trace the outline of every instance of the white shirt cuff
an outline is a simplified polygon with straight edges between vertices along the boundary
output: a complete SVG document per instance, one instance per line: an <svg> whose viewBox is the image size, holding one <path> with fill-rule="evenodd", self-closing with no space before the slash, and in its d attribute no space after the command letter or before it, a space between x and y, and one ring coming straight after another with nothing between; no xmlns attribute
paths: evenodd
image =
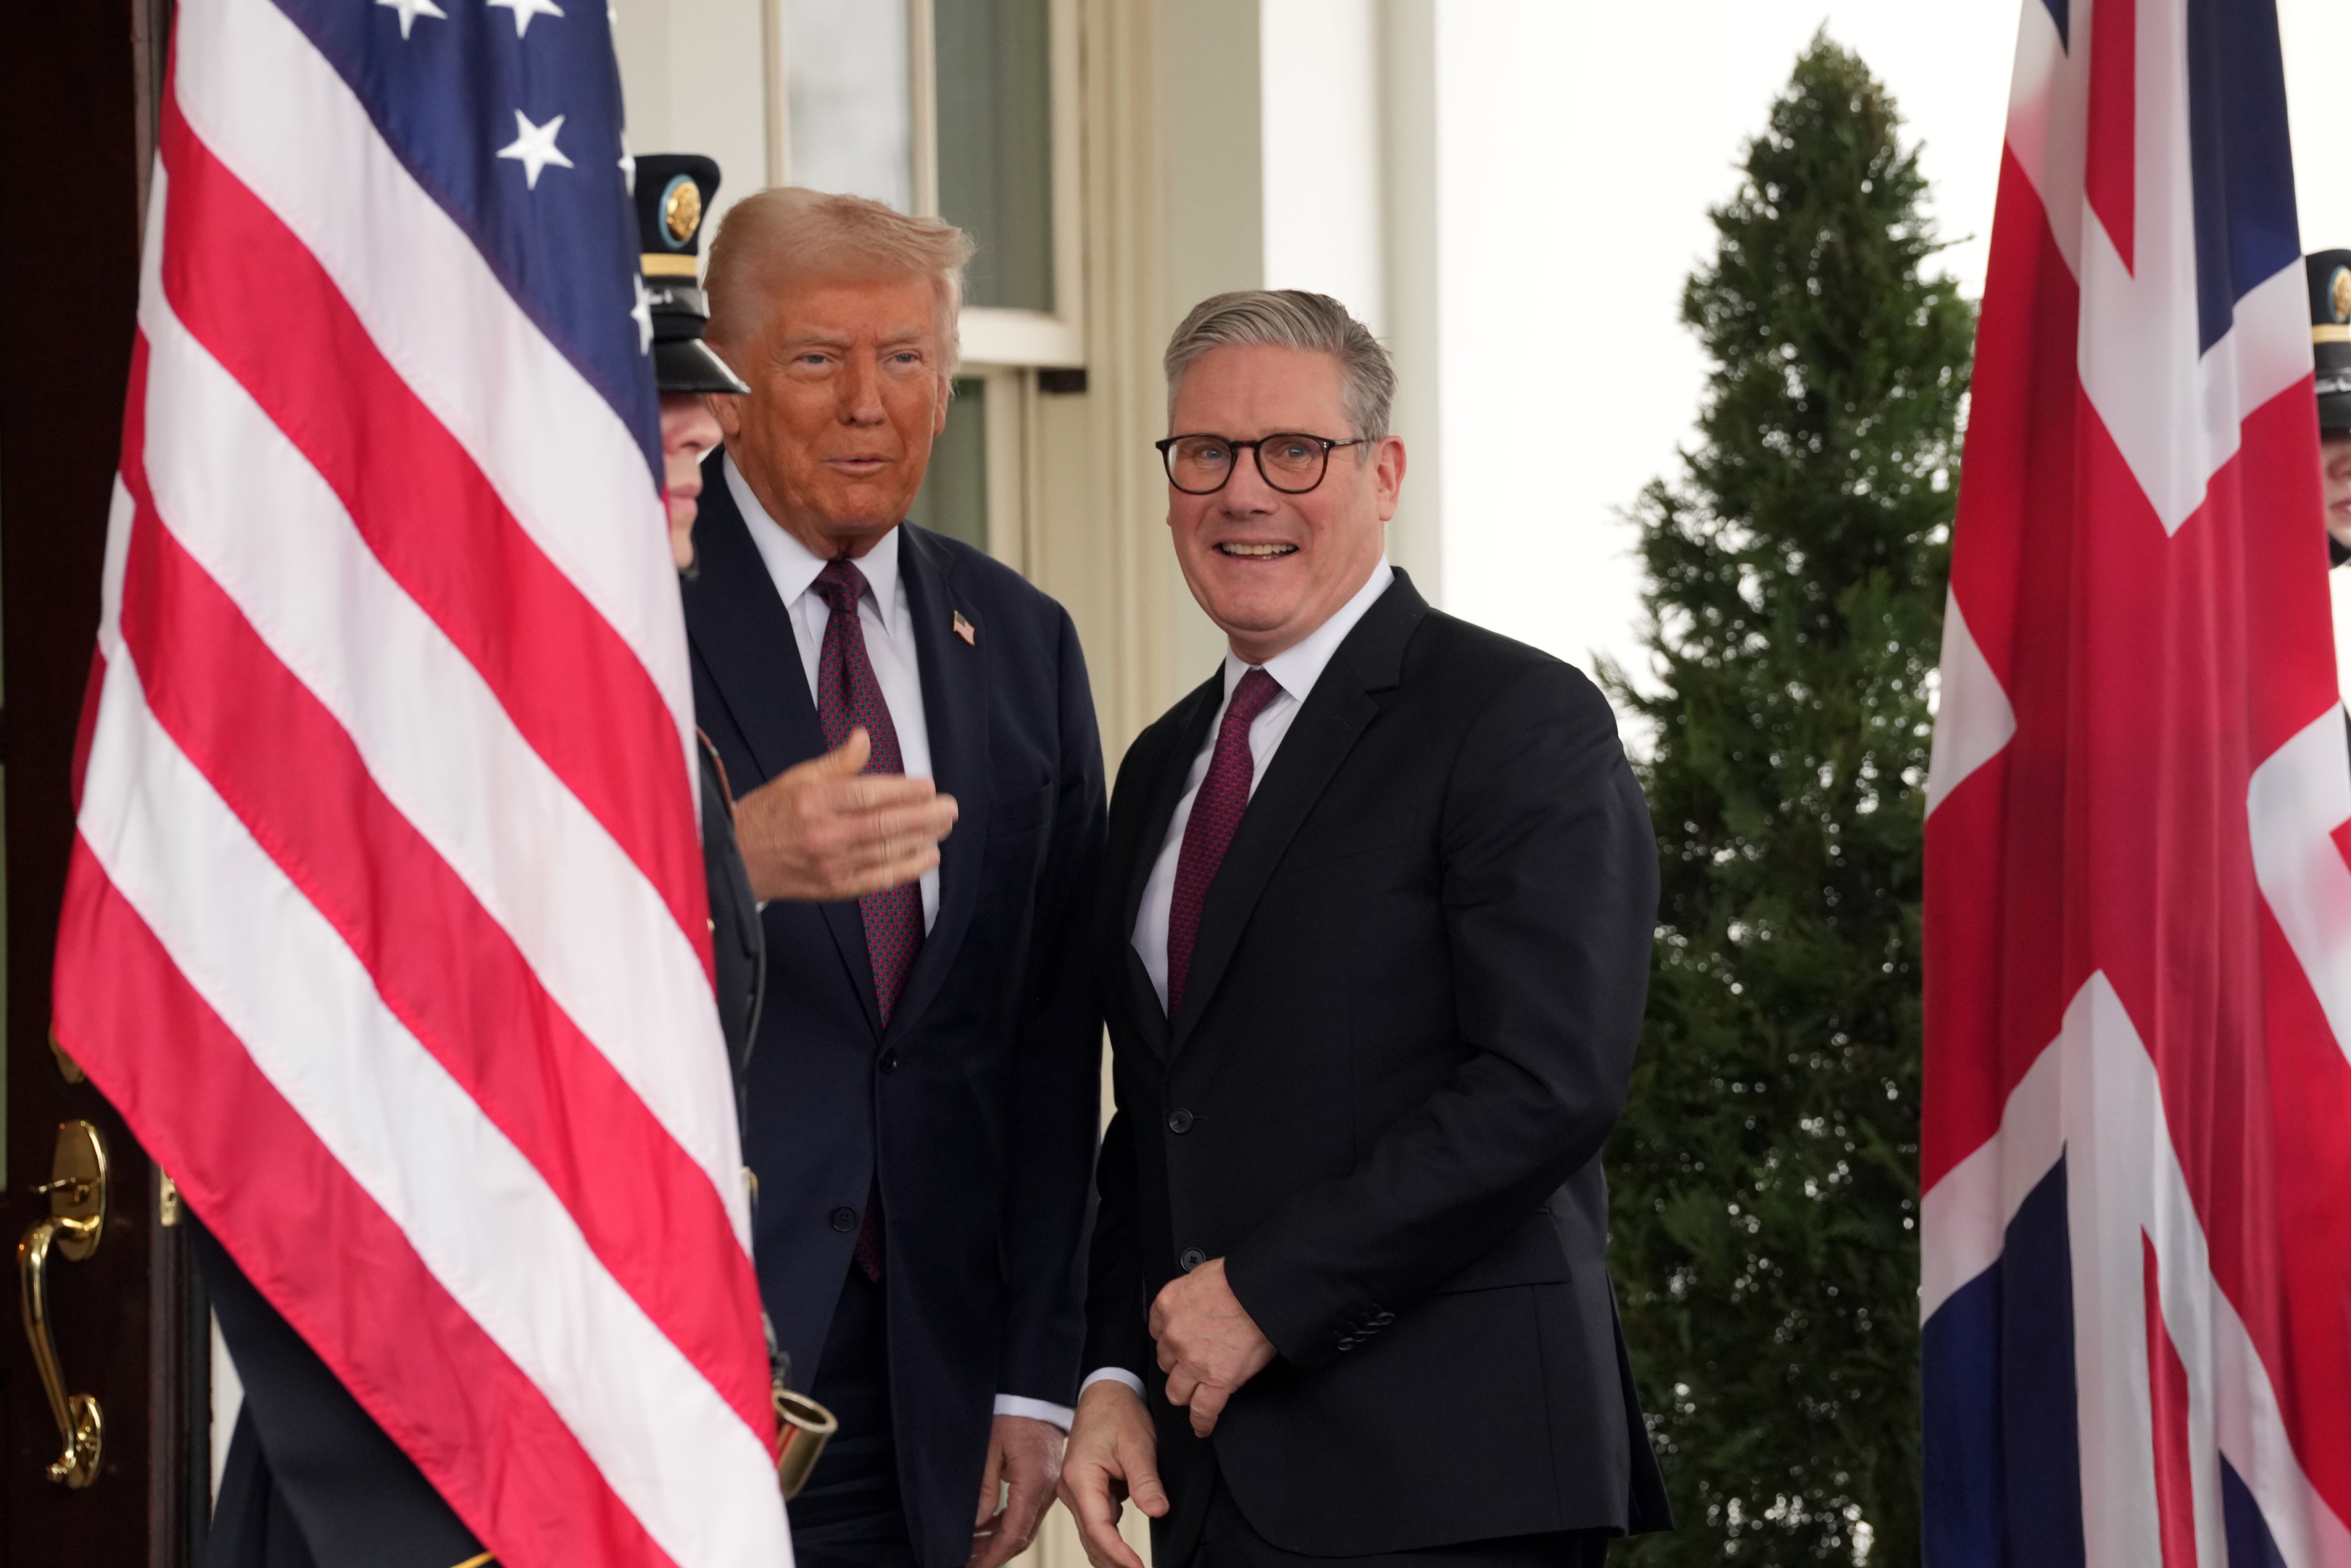
<svg viewBox="0 0 2351 1568"><path fill-rule="evenodd" d="M1103 1367L1090 1373L1082 1381L1080 1391L1081 1398L1087 1388L1099 1382L1110 1381L1119 1383L1132 1390L1138 1397L1147 1397L1144 1385L1140 1377L1133 1372L1119 1367Z"/></svg>
<svg viewBox="0 0 2351 1568"><path fill-rule="evenodd" d="M1071 1408L1031 1398L999 1393L995 1398L994 1414L1025 1417L1050 1423L1067 1432L1073 1424L1074 1413Z"/></svg>

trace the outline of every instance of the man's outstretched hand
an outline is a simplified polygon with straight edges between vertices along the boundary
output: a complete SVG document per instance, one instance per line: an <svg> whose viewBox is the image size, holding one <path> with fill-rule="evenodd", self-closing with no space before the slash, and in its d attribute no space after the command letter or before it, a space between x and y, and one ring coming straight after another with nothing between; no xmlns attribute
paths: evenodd
<svg viewBox="0 0 2351 1568"><path fill-rule="evenodd" d="M1165 1516L1169 1504L1155 1469L1155 1435L1143 1400L1123 1384L1104 1379L1089 1385L1081 1396L1061 1471L1060 1496L1079 1526L1084 1549L1093 1568L1144 1568L1139 1556L1120 1536L1118 1526L1123 1501L1130 1498L1144 1513L1155 1519Z"/></svg>
<svg viewBox="0 0 2351 1568"><path fill-rule="evenodd" d="M871 752L867 731L858 727L835 751L791 768L738 800L735 814L736 834L756 899L831 903L912 883L938 863L937 845L952 829L958 814L955 798L939 793L932 780L889 774L860 774Z"/></svg>
<svg viewBox="0 0 2351 1568"><path fill-rule="evenodd" d="M1273 1360L1277 1352L1234 1294L1227 1279L1224 1259L1211 1260L1170 1281L1159 1293L1150 1311L1149 1330L1158 1347L1157 1364L1167 1374L1166 1396L1171 1404L1188 1407L1193 1432L1203 1439L1211 1434L1230 1396Z"/></svg>

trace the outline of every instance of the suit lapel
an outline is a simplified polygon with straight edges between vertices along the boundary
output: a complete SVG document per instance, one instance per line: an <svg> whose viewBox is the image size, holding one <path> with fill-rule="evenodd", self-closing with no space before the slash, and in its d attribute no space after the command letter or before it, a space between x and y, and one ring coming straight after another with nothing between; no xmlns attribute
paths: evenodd
<svg viewBox="0 0 2351 1568"><path fill-rule="evenodd" d="M695 535L697 571L683 583L690 636L759 770L758 779L734 780L738 795L825 749L812 699L807 688L792 624L723 473L723 455L716 453L704 464L704 486Z"/></svg>
<svg viewBox="0 0 2351 1568"><path fill-rule="evenodd" d="M1134 948L1133 935L1148 879L1162 850L1192 761L1205 742L1207 729L1222 702L1222 669L1184 699L1170 712L1158 755L1138 758L1135 781L1147 790L1129 839L1114 852L1123 857L1112 862L1116 889L1115 966L1128 998L1128 1009L1144 1040L1163 1061L1168 1053L1169 1023L1141 956Z"/></svg>
<svg viewBox="0 0 2351 1568"><path fill-rule="evenodd" d="M1394 582L1350 632L1311 689L1253 795L1206 897L1183 1005L1173 1021L1171 1050L1180 1051L1217 988L1252 912L1289 844L1331 779L1380 709L1371 694L1398 685L1403 648L1428 608L1401 570Z"/></svg>
<svg viewBox="0 0 2351 1568"><path fill-rule="evenodd" d="M723 453L716 453L703 464L704 486L695 536L699 571L683 584L690 637L758 768L758 779L735 781L738 796L827 749L789 619L723 473ZM854 900L818 905L877 1037L883 1030L862 915Z"/></svg>
<svg viewBox="0 0 2351 1568"><path fill-rule="evenodd" d="M912 524L901 524L900 559L914 637L934 777L941 791L956 797L958 821L941 847L938 911L892 1017L889 1034L899 1035L910 1029L936 994L974 915L990 815L987 631L973 607L956 592L950 553L938 540ZM958 615L976 632L968 643L954 630Z"/></svg>
<svg viewBox="0 0 2351 1568"><path fill-rule="evenodd" d="M1222 701L1223 674L1219 673L1189 695L1170 716L1168 750L1150 770L1149 790L1128 863L1120 869L1124 879L1120 905L1121 929L1131 937L1147 881L1162 850L1191 764L1206 741L1207 730Z"/></svg>

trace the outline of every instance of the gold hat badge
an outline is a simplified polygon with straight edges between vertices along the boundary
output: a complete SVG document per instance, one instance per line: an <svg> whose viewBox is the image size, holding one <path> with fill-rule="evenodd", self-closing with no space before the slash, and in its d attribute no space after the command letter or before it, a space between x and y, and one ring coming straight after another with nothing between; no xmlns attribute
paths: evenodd
<svg viewBox="0 0 2351 1568"><path fill-rule="evenodd" d="M2332 320L2314 323L2312 329L2313 343L2351 343L2351 267L2337 267L2331 276L2327 292L2327 300Z"/></svg>
<svg viewBox="0 0 2351 1568"><path fill-rule="evenodd" d="M703 208L698 184L690 178L681 178L674 182L666 195L663 208L664 224L672 241L682 246L693 238L702 219Z"/></svg>

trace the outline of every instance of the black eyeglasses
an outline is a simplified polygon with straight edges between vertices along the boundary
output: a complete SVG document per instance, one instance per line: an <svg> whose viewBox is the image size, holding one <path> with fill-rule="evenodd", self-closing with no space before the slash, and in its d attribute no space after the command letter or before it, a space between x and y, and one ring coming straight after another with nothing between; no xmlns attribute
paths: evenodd
<svg viewBox="0 0 2351 1568"><path fill-rule="evenodd" d="M1285 494L1297 495L1312 491L1323 481L1332 450L1366 444L1364 438L1332 440L1299 433L1281 433L1249 441L1238 441L1213 434L1187 434L1167 437L1154 444L1161 454L1171 485L1187 495L1213 494L1225 486L1235 470L1239 450L1253 449L1258 471L1270 487Z"/></svg>

